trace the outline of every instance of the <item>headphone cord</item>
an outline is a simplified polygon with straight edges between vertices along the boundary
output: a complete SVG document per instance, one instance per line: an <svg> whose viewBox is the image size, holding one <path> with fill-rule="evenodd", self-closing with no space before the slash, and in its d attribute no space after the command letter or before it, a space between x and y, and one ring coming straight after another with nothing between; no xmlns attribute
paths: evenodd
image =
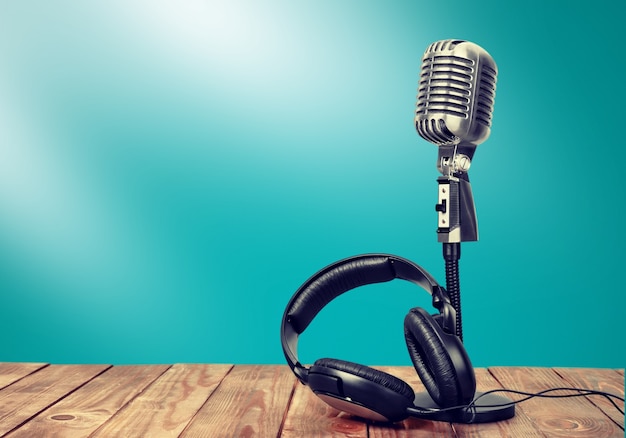
<svg viewBox="0 0 626 438"><path fill-rule="evenodd" d="M619 412L624 416L624 410L618 406L615 400L624 402L624 398L614 394L606 392L582 388L568 387L555 387L535 393L509 389L496 389L484 392L475 398L467 405L462 405L445 408L428 408L416 406L406 410L410 414L425 415L451 411L462 410L469 412L474 416L478 408L506 407L515 405L536 397L547 398L565 398L596 395L605 397L615 408ZM489 394L497 393L499 392L525 396L523 398L506 403L491 405L477 405L477 402L483 397ZM558 391L569 391L569 394L551 394Z"/></svg>

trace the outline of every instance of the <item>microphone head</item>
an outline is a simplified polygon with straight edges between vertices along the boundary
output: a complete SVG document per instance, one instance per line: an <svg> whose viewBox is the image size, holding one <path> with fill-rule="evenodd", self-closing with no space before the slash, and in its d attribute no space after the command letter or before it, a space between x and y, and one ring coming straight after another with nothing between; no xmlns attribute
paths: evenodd
<svg viewBox="0 0 626 438"><path fill-rule="evenodd" d="M489 138L494 103L497 74L497 66L489 53L479 46L467 41L450 39L435 42L428 47L423 56L419 83L415 116L415 125L418 132L424 139L439 146L463 144L477 145Z"/></svg>

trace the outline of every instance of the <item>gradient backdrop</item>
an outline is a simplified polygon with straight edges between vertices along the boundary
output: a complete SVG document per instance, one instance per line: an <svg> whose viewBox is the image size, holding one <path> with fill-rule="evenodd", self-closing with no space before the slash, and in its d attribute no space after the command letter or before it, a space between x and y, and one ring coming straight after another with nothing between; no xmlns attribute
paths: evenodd
<svg viewBox="0 0 626 438"><path fill-rule="evenodd" d="M476 366L513 365L624 367L624 186L624 11L617 1L582 2L534 0L518 3L499 1L273 1L160 0L156 1L2 1L0 9L0 361L41 361L59 363L151 363L192 362L283 363L278 329L284 306L297 287L318 269L340 258L367 252L389 252L415 260L443 282L443 263L436 237L437 149L414 133L413 114L421 54L432 41L448 38L468 39L488 49L500 67L492 136L478 148L470 174L478 211L481 241L463 245L461 284L466 346ZM363 288L339 298L320 314L300 341L301 358L308 362L324 355L371 364L409 365L402 332L403 317L411 306L431 307L428 295L418 288L400 281Z"/></svg>

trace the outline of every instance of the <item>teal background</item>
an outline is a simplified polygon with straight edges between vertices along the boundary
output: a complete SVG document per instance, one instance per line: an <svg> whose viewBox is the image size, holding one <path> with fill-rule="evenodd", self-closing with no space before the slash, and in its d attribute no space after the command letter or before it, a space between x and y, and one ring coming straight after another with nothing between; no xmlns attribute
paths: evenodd
<svg viewBox="0 0 626 438"><path fill-rule="evenodd" d="M478 212L481 241L463 245L461 284L466 345L475 366L518 365L623 367L625 200L622 188L624 137L624 12L619 2L530 1L519 3L496 1L239 1L2 1L0 12L0 361L41 361L57 363L156 363L189 362L283 363L278 328L285 304L299 285L320 268L336 260L365 252L387 252L411 258L444 282L441 248L436 239L437 149L414 133L413 113L421 55L430 42L450 37L476 41L493 55L499 69L492 137L478 148L470 173ZM373 364L409 364L402 333L402 318L411 306L430 306L428 295L410 284L394 282L343 295L326 308L302 337L299 351L304 362L327 356Z"/></svg>

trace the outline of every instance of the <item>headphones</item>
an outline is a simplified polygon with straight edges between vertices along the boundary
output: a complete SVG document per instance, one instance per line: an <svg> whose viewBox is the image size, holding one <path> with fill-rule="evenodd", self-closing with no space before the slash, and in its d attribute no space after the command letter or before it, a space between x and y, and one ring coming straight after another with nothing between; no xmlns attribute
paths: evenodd
<svg viewBox="0 0 626 438"><path fill-rule="evenodd" d="M324 268L312 276L297 290L288 303L281 322L281 343L286 360L297 378L325 402L336 409L367 419L384 422L393 422L405 420L415 408L415 392L406 382L387 373L362 365L337 359L324 358L316 360L314 364L308 368L299 362L297 354L298 338L322 309L334 299L345 292L364 285L400 279L415 283L432 295L432 302L438 313L432 316L424 309L417 307L410 310L404 320L404 332L409 355L416 371L433 401L441 408L469 405L475 395L476 385L474 370L460 339L456 335L456 313L444 288L440 286L428 272L409 260L389 254L367 254L341 260Z"/></svg>

